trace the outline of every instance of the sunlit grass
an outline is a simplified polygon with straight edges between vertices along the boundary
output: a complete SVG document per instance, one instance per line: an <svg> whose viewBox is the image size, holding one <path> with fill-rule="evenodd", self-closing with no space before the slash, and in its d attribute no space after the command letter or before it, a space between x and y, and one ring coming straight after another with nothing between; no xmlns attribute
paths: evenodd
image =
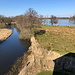
<svg viewBox="0 0 75 75"><path fill-rule="evenodd" d="M37 74L38 75L52 75L52 72L50 71L43 71Z"/></svg>
<svg viewBox="0 0 75 75"><path fill-rule="evenodd" d="M59 26L54 26L50 25L52 26L47 25L45 26L46 25L42 26L43 27L38 29L43 30L47 31L46 32L45 34L40 35L36 34L36 36L35 36L39 43L41 47L46 48L48 50L56 51L57 52L61 54L65 54L71 52L75 52L75 27Z"/></svg>

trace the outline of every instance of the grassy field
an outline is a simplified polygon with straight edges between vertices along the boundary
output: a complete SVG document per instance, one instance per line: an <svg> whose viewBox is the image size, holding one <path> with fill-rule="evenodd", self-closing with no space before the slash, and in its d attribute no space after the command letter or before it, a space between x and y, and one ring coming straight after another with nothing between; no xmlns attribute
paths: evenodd
<svg viewBox="0 0 75 75"><path fill-rule="evenodd" d="M37 74L38 75L52 75L52 72L50 71L43 71Z"/></svg>
<svg viewBox="0 0 75 75"><path fill-rule="evenodd" d="M41 47L46 48L48 50L56 51L57 52L61 54L65 54L70 52L74 52L75 54L75 27L61 26L56 26L48 25L44 25L40 27L43 27L38 29L39 30L44 30L47 32L44 34L36 34L35 37L38 41Z"/></svg>

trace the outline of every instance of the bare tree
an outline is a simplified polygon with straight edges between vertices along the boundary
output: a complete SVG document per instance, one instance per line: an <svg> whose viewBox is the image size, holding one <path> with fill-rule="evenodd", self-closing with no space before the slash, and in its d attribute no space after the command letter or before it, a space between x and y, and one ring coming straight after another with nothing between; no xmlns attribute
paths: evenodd
<svg viewBox="0 0 75 75"><path fill-rule="evenodd" d="M21 32L20 38L21 36L26 38L26 37L28 38L31 37L33 35L33 31L35 31L33 30L34 27L39 27L41 23L42 23L41 20L38 17L40 17L38 14L34 9L30 8L24 13L24 15L17 16L14 18L17 24L18 28L20 28ZM28 37L27 37L28 36Z"/></svg>
<svg viewBox="0 0 75 75"><path fill-rule="evenodd" d="M58 19L57 21L56 16L51 15L51 25L56 24L58 23Z"/></svg>
<svg viewBox="0 0 75 75"><path fill-rule="evenodd" d="M71 17L70 16L69 22L70 20L70 24L75 24L75 15Z"/></svg>
<svg viewBox="0 0 75 75"><path fill-rule="evenodd" d="M14 20L10 17L6 17L2 15L0 15L0 23L5 23L7 25L12 24L10 23Z"/></svg>
<svg viewBox="0 0 75 75"><path fill-rule="evenodd" d="M38 15L38 25L44 24L43 23L43 19L42 21L43 15Z"/></svg>
<svg viewBox="0 0 75 75"><path fill-rule="evenodd" d="M26 11L25 15L26 17L26 22L27 20L29 27L30 25L30 29L31 29L35 26L40 23L40 20L38 19L39 15L38 14L34 9L30 8Z"/></svg>
<svg viewBox="0 0 75 75"><path fill-rule="evenodd" d="M75 20L75 15L71 17L70 16L70 20Z"/></svg>

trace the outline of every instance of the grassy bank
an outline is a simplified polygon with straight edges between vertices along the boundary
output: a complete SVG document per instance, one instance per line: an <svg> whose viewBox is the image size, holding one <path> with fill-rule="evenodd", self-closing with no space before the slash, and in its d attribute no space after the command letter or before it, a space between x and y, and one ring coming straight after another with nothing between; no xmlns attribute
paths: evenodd
<svg viewBox="0 0 75 75"><path fill-rule="evenodd" d="M49 25L40 26L43 27L38 29L39 30L44 30L47 32L44 34L36 34L35 36L39 43L41 47L46 48L48 50L56 51L57 52L61 54L65 54L70 52L74 52L75 54L75 27L61 26L55 26Z"/></svg>
<svg viewBox="0 0 75 75"><path fill-rule="evenodd" d="M37 74L38 75L53 75L51 71L43 71Z"/></svg>

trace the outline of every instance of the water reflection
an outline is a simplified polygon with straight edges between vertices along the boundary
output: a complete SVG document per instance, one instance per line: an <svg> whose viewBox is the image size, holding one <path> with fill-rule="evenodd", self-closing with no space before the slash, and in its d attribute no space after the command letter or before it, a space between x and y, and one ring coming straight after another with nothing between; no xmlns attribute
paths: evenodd
<svg viewBox="0 0 75 75"><path fill-rule="evenodd" d="M22 45L23 46L26 48L27 48L31 45L30 40L24 40L20 39L20 42Z"/></svg>
<svg viewBox="0 0 75 75"><path fill-rule="evenodd" d="M63 19L59 20L58 19L58 23L52 25L56 25L69 26L75 26L75 20ZM51 20L42 20L42 24L45 25L51 25Z"/></svg>
<svg viewBox="0 0 75 75"><path fill-rule="evenodd" d="M20 33L16 30L17 29L12 26L11 28L9 26L9 29L12 29L13 30L13 34L6 40L2 43L0 45L0 75L4 75L4 73L5 73L10 69L11 65L15 62L17 58L21 57L24 53L25 52L28 50L29 45L29 41L24 41L23 39L23 41L18 38L19 34Z"/></svg>

